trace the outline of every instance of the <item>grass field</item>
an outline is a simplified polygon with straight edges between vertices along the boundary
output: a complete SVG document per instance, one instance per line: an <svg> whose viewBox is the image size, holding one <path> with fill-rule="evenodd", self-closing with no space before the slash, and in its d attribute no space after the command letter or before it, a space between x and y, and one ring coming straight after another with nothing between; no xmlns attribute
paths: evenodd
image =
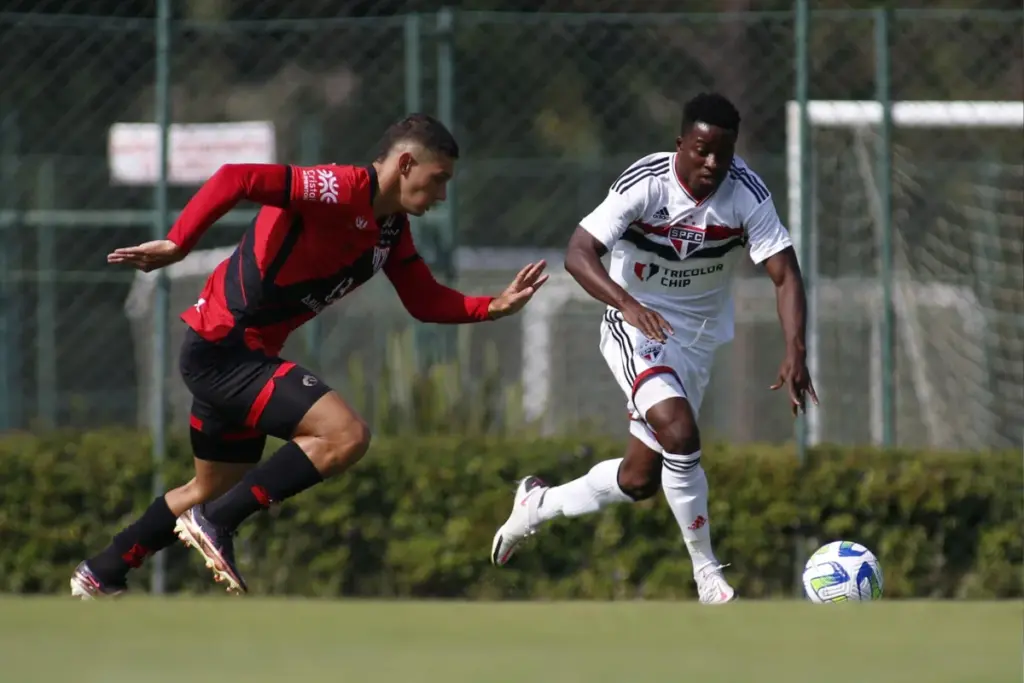
<svg viewBox="0 0 1024 683"><path fill-rule="evenodd" d="M200 599L126 599L116 602L81 603L51 598L0 598L0 679L7 683L233 683L294 682L427 683L642 683L689 681L696 683L1019 683L1022 679L1022 603L885 602L847 607L822 607L793 602L751 602L708 608L691 603L495 603L294 601L228 597Z"/></svg>

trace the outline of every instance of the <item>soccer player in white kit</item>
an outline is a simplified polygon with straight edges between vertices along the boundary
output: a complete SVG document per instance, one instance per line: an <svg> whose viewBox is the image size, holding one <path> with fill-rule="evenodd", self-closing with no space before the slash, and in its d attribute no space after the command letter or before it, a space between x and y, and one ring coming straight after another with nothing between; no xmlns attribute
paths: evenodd
<svg viewBox="0 0 1024 683"><path fill-rule="evenodd" d="M805 363L805 293L795 251L763 182L734 152L741 116L727 98L718 93L700 93L684 106L682 129L673 153L654 153L635 162L614 181L604 201L579 223L568 246L564 267L591 296L608 305L600 326L600 350L625 395L630 416L630 440L624 457L599 463L583 476L560 486L549 486L532 475L519 482L511 515L493 537L492 563L504 566L520 543L542 524L559 516L574 517L594 512L607 505L651 498L661 487L679 525L691 558L700 602L708 604L725 603L736 598L711 547L707 480L701 464L701 442L696 420L716 349L733 338L732 272L745 247L754 263L763 264L776 289L778 310L787 351L773 390L787 384L794 415L805 409L805 395L818 403ZM610 250L611 260L607 271L599 259Z"/></svg>

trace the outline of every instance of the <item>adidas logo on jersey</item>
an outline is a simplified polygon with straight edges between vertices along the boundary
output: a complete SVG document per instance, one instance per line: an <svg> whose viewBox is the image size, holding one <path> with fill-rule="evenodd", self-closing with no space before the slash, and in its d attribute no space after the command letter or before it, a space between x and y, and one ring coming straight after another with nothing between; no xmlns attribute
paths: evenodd
<svg viewBox="0 0 1024 683"><path fill-rule="evenodd" d="M666 207L662 207L653 215L653 219L662 220L670 220L670 215Z"/></svg>

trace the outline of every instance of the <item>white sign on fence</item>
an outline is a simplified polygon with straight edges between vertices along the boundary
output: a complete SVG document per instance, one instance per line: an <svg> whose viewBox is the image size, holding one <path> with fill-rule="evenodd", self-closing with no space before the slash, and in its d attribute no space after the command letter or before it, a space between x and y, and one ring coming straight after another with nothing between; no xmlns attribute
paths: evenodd
<svg viewBox="0 0 1024 683"><path fill-rule="evenodd" d="M275 163L275 136L273 123L264 121L243 122L188 124L172 124L169 129L168 152L168 180L171 184L192 185L204 182L224 163ZM157 182L159 175L159 129L155 123L116 123L110 129L108 139L108 160L112 183L126 185L151 185Z"/></svg>

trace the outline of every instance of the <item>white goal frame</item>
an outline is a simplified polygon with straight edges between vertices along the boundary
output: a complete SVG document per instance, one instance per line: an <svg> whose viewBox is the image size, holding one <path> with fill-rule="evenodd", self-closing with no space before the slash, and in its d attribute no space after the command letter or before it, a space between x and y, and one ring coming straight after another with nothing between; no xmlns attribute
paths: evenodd
<svg viewBox="0 0 1024 683"><path fill-rule="evenodd" d="M937 128L971 128L1024 129L1024 101L896 101L891 103L892 127ZM801 205L803 192L801 171L804 150L801 144L802 112L801 102L788 101L786 114L787 158L786 165L789 215L788 220L791 237L798 255L802 253L801 246L805 239L811 239L813 226L802 226ZM879 101L813 100L806 103L806 119L808 127L866 128L880 125L883 119L883 107ZM820 377L818 315L817 295L812 288L807 328L808 342L808 364L812 377ZM811 407L807 412L808 444L821 443L822 431L818 410ZM815 258L809 263L801 264L801 269L810 275L811 283L818 282ZM970 325L984 327L984 321L977 321L977 313L964 319ZM872 396L881 396L881 388L872 386ZM872 372L872 382L876 384L878 372ZM873 424L872 433L877 435L881 430ZM978 312L978 306L969 307Z"/></svg>

